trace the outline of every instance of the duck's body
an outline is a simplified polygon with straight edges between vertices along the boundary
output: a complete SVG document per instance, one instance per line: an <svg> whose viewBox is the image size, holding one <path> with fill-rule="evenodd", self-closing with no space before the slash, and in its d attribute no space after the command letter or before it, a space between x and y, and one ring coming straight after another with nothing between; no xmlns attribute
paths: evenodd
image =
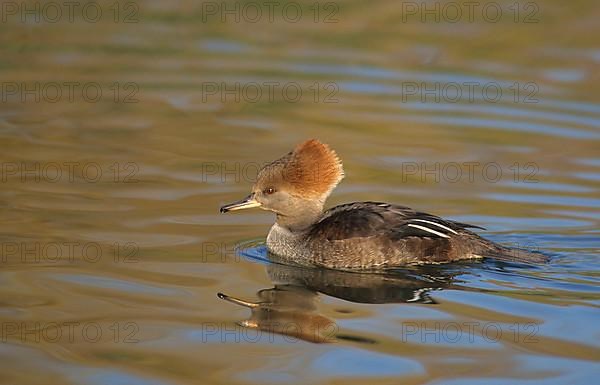
<svg viewBox="0 0 600 385"><path fill-rule="evenodd" d="M436 264L468 259L479 259L485 257L493 257L505 260L520 260L534 262L539 262L545 259L541 254L528 253L522 250L509 249L484 239L468 229L476 226L443 219L433 215L415 211L407 207L377 202L356 202L337 206L325 212L317 222L303 230L292 231L275 223L267 236L267 246L270 251L295 263L306 264L338 269L379 269L414 264Z"/></svg>
<svg viewBox="0 0 600 385"><path fill-rule="evenodd" d="M325 145L312 139L300 145L292 152L262 169L252 194L243 200L221 208L222 212L251 207L260 207L277 213L277 220L268 234L267 245L269 251L288 261L338 269L379 269L412 264L436 264L468 259L492 258L528 262L543 262L547 258L541 254L507 248L484 239L468 229L479 227L440 218L434 215L416 211L404 206L375 202L358 202L340 205L323 212L324 201L343 176L341 164L335 153Z"/></svg>

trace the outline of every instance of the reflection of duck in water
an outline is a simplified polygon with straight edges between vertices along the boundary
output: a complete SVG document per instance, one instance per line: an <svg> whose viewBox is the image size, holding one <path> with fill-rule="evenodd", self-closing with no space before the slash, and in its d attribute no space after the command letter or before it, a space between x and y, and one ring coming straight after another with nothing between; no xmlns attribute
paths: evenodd
<svg viewBox="0 0 600 385"><path fill-rule="evenodd" d="M318 313L317 306L317 293L300 286L284 285L268 289L260 290L257 294L260 299L260 302L249 302L228 296L222 293L218 293L218 297L233 303L247 307L251 309L251 315L249 319L239 322L241 326L265 331L292 337L312 342L332 342L336 337L337 326L334 321Z"/></svg>
<svg viewBox="0 0 600 385"><path fill-rule="evenodd" d="M267 271L274 284L274 288L259 290L258 295L260 302L249 302L219 293L219 298L250 308L252 317L239 323L243 326L289 336L313 342L332 342L338 339L347 339L368 342L361 337L340 334L334 321L318 312L317 302L320 293L352 302L377 304L415 302L432 304L436 302L429 297L428 292L452 286L453 277L462 272L449 273L436 266L420 267L414 269L391 272L385 274L359 273L275 264L268 264Z"/></svg>
<svg viewBox="0 0 600 385"><path fill-rule="evenodd" d="M374 202L359 202L339 205L323 213L324 201L344 176L341 162L334 151L324 144L316 140L310 140L301 144L288 154L264 167L259 173L251 194L242 200L222 207L221 212L257 207L274 212L277 218L267 237L267 247L273 253L289 261L301 264L348 270L369 269L383 269L413 264L434 264L487 257L502 260L529 262L542 262L547 259L544 255L516 249L510 249L487 240L468 229L475 226L444 219L399 205Z"/></svg>

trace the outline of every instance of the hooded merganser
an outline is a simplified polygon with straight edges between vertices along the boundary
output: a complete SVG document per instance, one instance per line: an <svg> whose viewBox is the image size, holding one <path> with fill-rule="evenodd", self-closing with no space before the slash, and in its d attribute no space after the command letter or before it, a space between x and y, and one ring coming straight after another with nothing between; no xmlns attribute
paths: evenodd
<svg viewBox="0 0 600 385"><path fill-rule="evenodd" d="M298 264L319 266L336 269L382 269L412 264L434 264L488 257L508 261L533 262L544 262L548 259L541 254L505 247L484 239L468 229L481 227L444 219L403 206L377 202L358 202L339 205L324 212L323 207L328 196L344 176L342 164L336 153L327 145L313 139L299 144L293 151L263 167L259 172L251 194L242 200L221 207L221 213L255 207L274 212L277 218L266 239L269 251L284 259Z"/></svg>

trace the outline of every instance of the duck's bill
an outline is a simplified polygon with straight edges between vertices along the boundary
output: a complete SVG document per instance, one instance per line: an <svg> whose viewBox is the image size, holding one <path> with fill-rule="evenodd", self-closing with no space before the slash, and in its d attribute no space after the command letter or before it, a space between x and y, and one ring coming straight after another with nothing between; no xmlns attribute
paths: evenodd
<svg viewBox="0 0 600 385"><path fill-rule="evenodd" d="M242 200L225 205L220 208L220 213L226 213L226 212L258 207L262 205L252 197L254 196L251 194Z"/></svg>

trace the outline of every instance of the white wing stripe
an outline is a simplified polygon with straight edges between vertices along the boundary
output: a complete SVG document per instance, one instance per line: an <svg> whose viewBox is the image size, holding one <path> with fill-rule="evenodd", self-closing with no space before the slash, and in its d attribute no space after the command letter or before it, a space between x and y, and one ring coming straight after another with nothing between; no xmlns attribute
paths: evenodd
<svg viewBox="0 0 600 385"><path fill-rule="evenodd" d="M459 234L457 232L450 228L441 224L434 222L426 220L420 219L413 219L413 221L417 221L431 224L437 226L455 234Z"/></svg>
<svg viewBox="0 0 600 385"><path fill-rule="evenodd" d="M444 238L448 238L450 237L446 235L437 231L427 228L426 227L414 224L408 224L409 227L412 227L417 228L422 230L436 235Z"/></svg>

